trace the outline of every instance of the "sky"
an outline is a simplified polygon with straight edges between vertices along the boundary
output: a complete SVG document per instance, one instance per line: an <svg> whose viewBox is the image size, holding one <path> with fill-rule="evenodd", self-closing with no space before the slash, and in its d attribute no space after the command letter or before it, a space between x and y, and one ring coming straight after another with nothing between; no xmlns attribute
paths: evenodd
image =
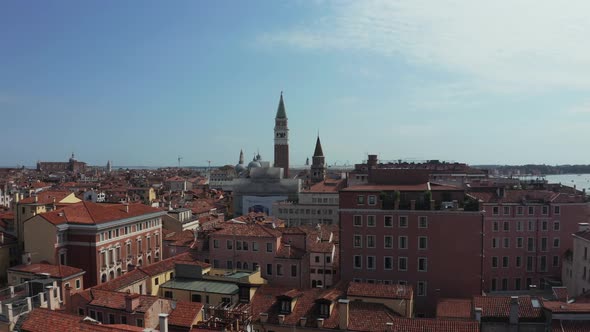
<svg viewBox="0 0 590 332"><path fill-rule="evenodd" d="M34 165L36 161L66 161L72 153L92 165L104 165L110 159L114 165L173 166L182 155L181 165L236 164L241 148L248 160L259 150L263 159L273 161L273 128L279 97L283 90L289 123L291 164L302 165L313 153L318 132L329 165L354 164L366 159L367 154L378 154L381 160L418 160L434 159L481 164L589 164L588 137L590 126L590 23L588 0L552 1L526 0L495 1L453 0L378 0L158 1L38 1L4 0L0 6L0 166Z"/></svg>

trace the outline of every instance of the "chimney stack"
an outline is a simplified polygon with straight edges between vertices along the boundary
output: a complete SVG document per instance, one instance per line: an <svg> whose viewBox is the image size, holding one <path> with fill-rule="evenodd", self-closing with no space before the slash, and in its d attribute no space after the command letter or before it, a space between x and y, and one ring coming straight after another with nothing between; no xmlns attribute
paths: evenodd
<svg viewBox="0 0 590 332"><path fill-rule="evenodd" d="M578 223L578 231L581 232L588 231L590 228L590 224L588 223Z"/></svg>
<svg viewBox="0 0 590 332"><path fill-rule="evenodd" d="M279 325L282 325L283 324L285 319L285 315L284 314L280 314L279 316L278 314L278 319Z"/></svg>
<svg viewBox="0 0 590 332"><path fill-rule="evenodd" d="M260 320L262 323L266 323L268 320L268 313L264 312L265 313L260 313Z"/></svg>
<svg viewBox="0 0 590 332"><path fill-rule="evenodd" d="M301 317L300 320L300 325L301 327L305 327L305 326L307 322L307 317Z"/></svg>
<svg viewBox="0 0 590 332"><path fill-rule="evenodd" d="M160 332L168 332L168 314L164 313L160 313L159 316L159 320Z"/></svg>
<svg viewBox="0 0 590 332"><path fill-rule="evenodd" d="M519 309L518 296L511 296L510 299L510 308L509 321L511 325L516 325L518 324L519 316Z"/></svg>
<svg viewBox="0 0 590 332"><path fill-rule="evenodd" d="M386 325L386 331L389 332L393 332L393 322L387 322Z"/></svg>
<svg viewBox="0 0 590 332"><path fill-rule="evenodd" d="M346 330L348 329L349 321L349 304L350 300L346 299L341 299L338 301L339 325L339 329L342 330Z"/></svg>
<svg viewBox="0 0 590 332"><path fill-rule="evenodd" d="M317 318L317 327L319 328L323 328L324 322L324 318Z"/></svg>
<svg viewBox="0 0 590 332"><path fill-rule="evenodd" d="M38 196L36 193L34 196L34 202L37 203L38 201Z"/></svg>
<svg viewBox="0 0 590 332"><path fill-rule="evenodd" d="M125 204L125 212L128 213L129 213L129 205L127 204Z"/></svg>
<svg viewBox="0 0 590 332"><path fill-rule="evenodd" d="M140 295L138 294L127 294L125 297L125 310L128 312L133 312L139 305L139 299Z"/></svg>
<svg viewBox="0 0 590 332"><path fill-rule="evenodd" d="M480 307L476 307L475 309L474 307L475 316L475 320L479 323L481 323L482 313L482 308Z"/></svg>

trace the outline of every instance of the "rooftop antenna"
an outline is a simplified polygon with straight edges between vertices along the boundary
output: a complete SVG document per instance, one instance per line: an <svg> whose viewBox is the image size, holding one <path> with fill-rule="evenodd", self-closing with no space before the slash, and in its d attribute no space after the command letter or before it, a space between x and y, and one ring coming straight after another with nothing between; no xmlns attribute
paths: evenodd
<svg viewBox="0 0 590 332"><path fill-rule="evenodd" d="M181 166L181 160L184 158L180 156L179 155L177 159L178 163L178 168L182 167Z"/></svg>

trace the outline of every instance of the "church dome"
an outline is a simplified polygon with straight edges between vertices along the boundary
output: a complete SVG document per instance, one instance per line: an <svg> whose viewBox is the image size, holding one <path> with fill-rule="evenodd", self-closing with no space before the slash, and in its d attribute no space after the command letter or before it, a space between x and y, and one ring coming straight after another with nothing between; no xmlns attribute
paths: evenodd
<svg viewBox="0 0 590 332"><path fill-rule="evenodd" d="M245 168L244 164L238 164L235 166L235 170L237 174L239 174L246 170L246 166Z"/></svg>
<svg viewBox="0 0 590 332"><path fill-rule="evenodd" d="M261 167L261 166L260 162L259 162L255 160L251 161L248 165L249 170L251 168L257 168Z"/></svg>

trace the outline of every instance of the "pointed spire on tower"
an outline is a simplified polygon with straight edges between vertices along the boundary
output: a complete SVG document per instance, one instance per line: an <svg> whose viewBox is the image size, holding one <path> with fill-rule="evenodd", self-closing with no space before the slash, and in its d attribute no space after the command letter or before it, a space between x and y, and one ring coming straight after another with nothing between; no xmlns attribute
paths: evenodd
<svg viewBox="0 0 590 332"><path fill-rule="evenodd" d="M276 115L277 120L278 119L285 119L287 118L284 104L283 97L283 91L281 91L280 99Z"/></svg>
<svg viewBox="0 0 590 332"><path fill-rule="evenodd" d="M316 144L314 154L313 156L318 157L323 156L323 152L320 140L319 133L317 137Z"/></svg>
<svg viewBox="0 0 590 332"><path fill-rule="evenodd" d="M240 151L239 160L239 164L244 164L244 156L242 148Z"/></svg>

